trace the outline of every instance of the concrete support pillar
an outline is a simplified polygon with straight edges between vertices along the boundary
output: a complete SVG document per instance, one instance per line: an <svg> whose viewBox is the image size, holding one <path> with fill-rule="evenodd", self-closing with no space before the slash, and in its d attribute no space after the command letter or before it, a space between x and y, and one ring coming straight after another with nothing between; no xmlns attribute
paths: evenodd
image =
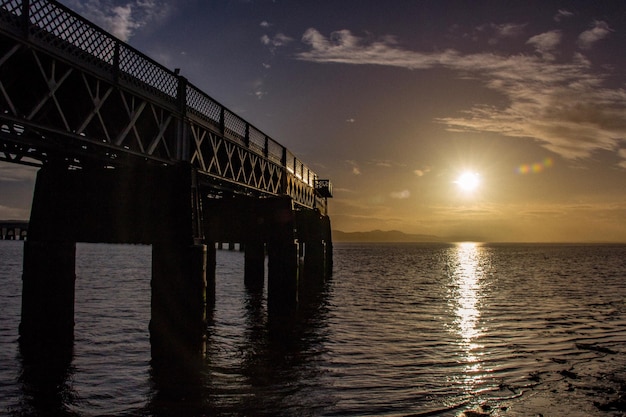
<svg viewBox="0 0 626 417"><path fill-rule="evenodd" d="M296 309L298 301L298 246L293 240L286 239L282 240L273 240L268 243L268 309L270 313L287 313Z"/></svg>
<svg viewBox="0 0 626 417"><path fill-rule="evenodd" d="M71 170L64 166L46 166L38 172L29 228L29 238L25 245L22 320L20 331L23 340L39 340L44 334L52 335L71 342L73 338L75 242L132 243L148 243L153 245L152 284L152 319L150 324L153 358L157 361L185 360L203 356L206 325L206 270L209 251L203 244L199 221L202 218L193 169L187 164L166 167L145 165L139 168L112 169L88 168L81 170ZM211 295L214 299L215 251L211 249L211 270L212 274Z"/></svg>
<svg viewBox="0 0 626 417"><path fill-rule="evenodd" d="M318 279L323 281L332 269L332 241L330 231L330 223L327 216L322 215L318 210L299 210L296 217L298 233L298 239L304 242L305 246L304 267L304 280Z"/></svg>
<svg viewBox="0 0 626 417"><path fill-rule="evenodd" d="M294 311L298 304L298 284L299 260L298 256L299 250L295 237L295 215L292 199L282 197L268 201L264 208L264 225L266 223L268 264L268 310L269 314L280 313L289 313Z"/></svg>
<svg viewBox="0 0 626 417"><path fill-rule="evenodd" d="M325 271L325 256L326 252L325 247L325 242L319 240L315 240L306 242L306 248L304 262L305 274L309 274L322 275Z"/></svg>
<svg viewBox="0 0 626 417"><path fill-rule="evenodd" d="M152 245L152 288L150 334L153 364L168 366L175 360L180 366L197 366L206 349L207 262L209 250L193 230L194 218L202 218L199 207L195 207L194 171L190 166L179 166L158 172L160 205L151 214L154 228L157 224L159 232L154 234Z"/></svg>
<svg viewBox="0 0 626 417"><path fill-rule="evenodd" d="M55 348L72 348L74 327L75 258L75 243L58 241L37 241L29 240L24 243L23 279L21 321L19 330L22 346L27 351L44 353L46 349Z"/></svg>
<svg viewBox="0 0 626 417"><path fill-rule="evenodd" d="M22 304L20 330L21 351L36 358L46 356L51 350L71 351L73 343L74 319L75 263L75 239L62 232L71 224L66 220L68 208L66 197L77 190L74 184L66 182L64 176L65 170L49 169L41 169L38 173L35 187L29 227L30 231L29 240L24 243Z"/></svg>
<svg viewBox="0 0 626 417"><path fill-rule="evenodd" d="M150 334L153 361L163 365L175 358L191 365L204 356L206 348L206 291L207 245L189 245L183 242L158 242L152 245L152 288Z"/></svg>
<svg viewBox="0 0 626 417"><path fill-rule="evenodd" d="M333 251L332 234L330 218L328 215L322 217L321 221L322 237L325 243L325 272L327 276L331 276L333 268Z"/></svg>
<svg viewBox="0 0 626 417"><path fill-rule="evenodd" d="M265 264L265 246L263 242L248 242L245 246L245 251L244 282L246 287L253 290L261 290L264 284Z"/></svg>
<svg viewBox="0 0 626 417"><path fill-rule="evenodd" d="M206 310L207 308L206 316L208 317L212 316L212 312L215 306L216 298L216 267L217 263L216 252L216 246L214 242L210 242L207 246L206 276Z"/></svg>

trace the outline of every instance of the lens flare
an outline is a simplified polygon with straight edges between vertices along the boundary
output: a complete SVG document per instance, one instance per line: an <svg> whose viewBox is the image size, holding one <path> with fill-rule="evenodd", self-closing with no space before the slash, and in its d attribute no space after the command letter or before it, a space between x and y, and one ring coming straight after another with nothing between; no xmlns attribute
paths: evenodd
<svg viewBox="0 0 626 417"><path fill-rule="evenodd" d="M527 164L523 164L516 168L516 172L523 175L530 174L537 174L543 172L544 170L553 166L553 162L552 158L548 157L541 161Z"/></svg>

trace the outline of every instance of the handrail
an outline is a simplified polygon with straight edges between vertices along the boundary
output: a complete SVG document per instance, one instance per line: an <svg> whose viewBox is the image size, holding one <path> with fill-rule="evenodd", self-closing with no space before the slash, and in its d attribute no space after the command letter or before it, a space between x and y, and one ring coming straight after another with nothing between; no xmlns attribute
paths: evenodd
<svg viewBox="0 0 626 417"><path fill-rule="evenodd" d="M108 72L115 81L122 80L151 95L155 95L177 107L180 114L194 114L219 131L225 139L244 145L251 151L280 165L303 182L312 187L318 176L285 147L190 83L176 71L172 71L104 30L55 0L0 0L0 23L11 25L15 32L59 50L59 43L69 44L82 53L73 57L96 67L100 71Z"/></svg>

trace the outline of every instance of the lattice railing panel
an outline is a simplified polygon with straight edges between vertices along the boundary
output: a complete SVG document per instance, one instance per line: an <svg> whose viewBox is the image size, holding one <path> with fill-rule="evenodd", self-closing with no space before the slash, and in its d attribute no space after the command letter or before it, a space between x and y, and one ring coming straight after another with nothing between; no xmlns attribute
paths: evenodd
<svg viewBox="0 0 626 417"><path fill-rule="evenodd" d="M138 55L132 50L124 46L120 47L120 57L119 68L124 78L140 86L144 83L165 94L173 99L177 96L178 80L177 76L146 57Z"/></svg>
<svg viewBox="0 0 626 417"><path fill-rule="evenodd" d="M268 158L272 159L273 161L280 162L282 161L283 155L284 147L279 144L273 140L270 139L268 142Z"/></svg>
<svg viewBox="0 0 626 417"><path fill-rule="evenodd" d="M3 20L13 22L17 20L12 16L21 17L22 15L22 0L0 0L0 8L7 12L3 16Z"/></svg>
<svg viewBox="0 0 626 417"><path fill-rule="evenodd" d="M204 93L192 86L188 85L186 91L186 98L189 109L193 110L205 120L219 127L220 123L222 108L219 104Z"/></svg>
<svg viewBox="0 0 626 417"><path fill-rule="evenodd" d="M191 129L197 145L192 161L192 165L217 178L243 185L247 188L266 192L272 194L285 194L283 179L285 175L283 167L259 155L253 154L243 146L227 140L212 132L204 129L200 126L192 124Z"/></svg>
<svg viewBox="0 0 626 417"><path fill-rule="evenodd" d="M246 135L246 127L247 123L236 115L228 110L227 109L224 113L224 121L225 133L229 134L231 138L240 142L244 144L244 139Z"/></svg>
<svg viewBox="0 0 626 417"><path fill-rule="evenodd" d="M249 145L254 146L256 150L261 152L262 155L264 152L266 140L266 135L261 132L254 127L250 126L248 135L249 139Z"/></svg>
<svg viewBox="0 0 626 417"><path fill-rule="evenodd" d="M110 65L114 64L115 47L116 41L97 27L87 24L80 18L64 11L44 0L31 0L31 5L29 18L31 25L31 35L39 37L58 48L67 49L65 43L79 49L72 51L75 55L88 55Z"/></svg>

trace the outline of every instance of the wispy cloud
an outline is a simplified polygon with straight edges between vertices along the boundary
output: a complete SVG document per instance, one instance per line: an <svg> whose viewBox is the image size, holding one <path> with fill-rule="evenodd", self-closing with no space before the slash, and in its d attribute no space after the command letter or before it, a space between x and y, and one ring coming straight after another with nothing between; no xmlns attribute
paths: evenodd
<svg viewBox="0 0 626 417"><path fill-rule="evenodd" d="M0 205L0 218L10 220L23 220L29 218L29 210L22 208L11 207Z"/></svg>
<svg viewBox="0 0 626 417"><path fill-rule="evenodd" d="M494 46L504 40L519 37L524 33L525 24L510 23L498 24L491 23L489 24L482 25L475 29L478 33L482 33L488 36L487 43Z"/></svg>
<svg viewBox="0 0 626 417"><path fill-rule="evenodd" d="M549 150L569 159L584 158L599 150L617 151L622 140L626 139L626 90L605 85L605 75L596 73L587 58L579 52L573 53L567 61L561 57L557 61L552 51L563 42L563 35L556 30L530 37L527 41L540 55L530 55L517 52L506 55L489 52L466 54L451 49L433 52L421 52L404 49L391 37L372 40L357 37L347 30L332 32L328 38L312 27L303 34L302 42L308 46L307 50L296 55L296 59L319 63L390 66L411 69L423 69L446 68L457 72L460 77L470 77L482 82L485 87L498 92L508 98L508 105L499 108L481 102L461 114L437 119L453 131L493 132L509 136L533 139ZM587 48L607 36L610 30L604 22L595 21L591 29L578 38L579 47Z"/></svg>
<svg viewBox="0 0 626 417"><path fill-rule="evenodd" d="M276 54L277 49L285 46L295 41L294 39L282 33L277 33L270 36L267 34L263 34L260 39L262 44L268 48L272 55ZM261 27L269 28L270 25L263 26Z"/></svg>
<svg viewBox="0 0 626 417"><path fill-rule="evenodd" d="M352 174L355 175L360 175L361 173L361 171L357 162L352 160L347 160L346 162L351 169Z"/></svg>
<svg viewBox="0 0 626 417"><path fill-rule="evenodd" d="M529 39L526 43L535 47L536 52L540 54L544 59L553 60L555 59L554 52L561 42L562 34L559 30L554 30L548 32L533 36Z"/></svg>
<svg viewBox="0 0 626 417"><path fill-rule="evenodd" d="M557 22L559 22L566 19L571 17L574 16L574 13L564 9L559 9L555 16L554 15L554 20Z"/></svg>
<svg viewBox="0 0 626 417"><path fill-rule="evenodd" d="M583 49L589 49L597 42L609 36L611 30L606 22L595 20L591 28L583 32L579 35L578 42L579 46Z"/></svg>
<svg viewBox="0 0 626 417"><path fill-rule="evenodd" d="M428 53L414 52L399 48L391 38L384 38L368 43L347 30L332 32L328 38L312 27L305 31L302 37L302 42L309 46L310 50L296 54L296 58L300 60L322 63L337 63L363 65L361 64L392 66L413 69L426 69L441 63L444 58L446 52ZM450 51L450 60L459 55L454 51Z"/></svg>
<svg viewBox="0 0 626 417"><path fill-rule="evenodd" d="M271 37L266 34L261 37L261 41L264 45L272 47L278 47L283 46L289 43L293 42L294 39L282 33L278 33Z"/></svg>
<svg viewBox="0 0 626 417"><path fill-rule="evenodd" d="M12 164L8 163L0 163L0 182L15 182L34 181L36 175L37 169L29 166Z"/></svg>
<svg viewBox="0 0 626 417"><path fill-rule="evenodd" d="M390 197L394 199L407 199L409 198L411 194L409 190L404 190L400 191L390 192Z"/></svg>
<svg viewBox="0 0 626 417"><path fill-rule="evenodd" d="M260 100L269 93L265 90L264 83L262 79L258 79L253 82L252 87L253 94L256 98Z"/></svg>
<svg viewBox="0 0 626 417"><path fill-rule="evenodd" d="M123 41L127 41L132 37L136 30L149 24L159 20L168 15L171 11L170 6L166 1L160 0L136 0L126 1L104 0L89 0L85 1L77 0L67 0L64 3L74 10L105 29Z"/></svg>

